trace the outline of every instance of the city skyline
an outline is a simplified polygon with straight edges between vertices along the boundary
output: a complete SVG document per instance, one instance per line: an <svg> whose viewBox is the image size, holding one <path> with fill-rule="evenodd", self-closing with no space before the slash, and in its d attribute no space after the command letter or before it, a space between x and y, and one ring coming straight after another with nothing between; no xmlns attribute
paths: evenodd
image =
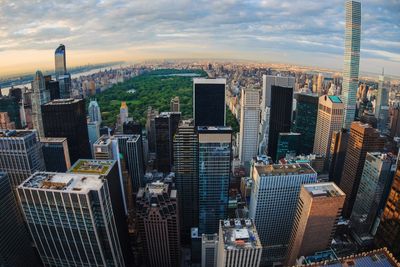
<svg viewBox="0 0 400 267"><path fill-rule="evenodd" d="M265 62L274 62L316 66L341 70L343 66L344 22L344 1L332 1L321 3L314 1L281 1L241 2L233 0L226 0L217 3L182 1L172 3L158 2L151 5L137 1L131 3L124 1L93 1L64 3L58 2L33 5L28 1L19 1L15 3L7 1L0 3L0 70L0 76L37 69L52 69L54 65L51 51L61 43L68 47L68 61L70 66L118 60L135 61L147 59L184 58L244 59ZM386 74L395 74L400 64L399 19L396 15L400 8L398 0L386 1L364 0L362 4L363 8L360 70L379 73L384 66ZM44 12L51 9L64 11L62 12Z"/></svg>

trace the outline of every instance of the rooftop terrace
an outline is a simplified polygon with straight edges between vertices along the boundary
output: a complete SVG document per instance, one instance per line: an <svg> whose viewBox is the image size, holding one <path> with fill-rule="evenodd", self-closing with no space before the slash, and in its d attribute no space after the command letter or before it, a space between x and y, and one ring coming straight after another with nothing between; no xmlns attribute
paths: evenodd
<svg viewBox="0 0 400 267"><path fill-rule="evenodd" d="M32 188L44 190L65 191L76 192L76 193L80 192L84 193L90 190L99 189L103 185L103 181L99 175L88 175L72 173L63 173L41 172L37 172L32 175L19 186L19 188Z"/></svg>
<svg viewBox="0 0 400 267"><path fill-rule="evenodd" d="M67 171L70 173L90 174L101 175L107 175L116 161L114 160L96 160L84 159L80 159Z"/></svg>
<svg viewBox="0 0 400 267"><path fill-rule="evenodd" d="M316 173L314 169L308 164L306 163L296 163L294 164L281 164L259 165L255 165L255 167L257 171L260 176L279 176L284 175L305 174L311 174Z"/></svg>
<svg viewBox="0 0 400 267"><path fill-rule="evenodd" d="M254 224L251 219L229 219L220 221L220 226L222 230L223 238L224 239L219 242L223 242L225 250L229 250L252 249L261 248L261 243L257 232Z"/></svg>

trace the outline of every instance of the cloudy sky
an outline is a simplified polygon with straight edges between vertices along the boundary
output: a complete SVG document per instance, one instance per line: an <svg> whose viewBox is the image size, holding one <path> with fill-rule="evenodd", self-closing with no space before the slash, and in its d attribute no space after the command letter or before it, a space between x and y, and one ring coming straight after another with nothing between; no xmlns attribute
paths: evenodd
<svg viewBox="0 0 400 267"><path fill-rule="evenodd" d="M71 66L81 64L120 60L132 61L146 59L171 58L226 58L258 60L268 62L279 62L342 69L344 25L344 0L261 0L257 1L237 0L170 0L62 0L0 0L0 76L14 72L53 68L53 53L59 42L67 46L67 64ZM362 19L361 70L379 73L384 66L387 73L400 75L400 0L363 0L362 5Z"/></svg>

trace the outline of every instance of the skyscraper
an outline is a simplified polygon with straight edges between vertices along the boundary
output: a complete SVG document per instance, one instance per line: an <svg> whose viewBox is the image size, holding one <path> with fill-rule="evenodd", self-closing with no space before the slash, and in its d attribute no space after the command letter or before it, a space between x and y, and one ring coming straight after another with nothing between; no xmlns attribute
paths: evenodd
<svg viewBox="0 0 400 267"><path fill-rule="evenodd" d="M155 135L156 147L157 163L157 167L158 171L163 172L170 172L173 162L173 139L178 127L181 115L181 112L163 112L155 117Z"/></svg>
<svg viewBox="0 0 400 267"><path fill-rule="evenodd" d="M27 225L44 265L53 266L125 266L124 256L118 233L118 226L116 222L117 212L114 208L112 188L109 181L100 175L69 173L36 172L17 187L21 208Z"/></svg>
<svg viewBox="0 0 400 267"><path fill-rule="evenodd" d="M393 180L393 176L396 158L391 155L378 152L368 152L366 156L365 163L354 205L350 219L350 225L352 229L353 236L360 245L367 245L371 244L379 223L380 213L384 206Z"/></svg>
<svg viewBox="0 0 400 267"><path fill-rule="evenodd" d="M218 252L217 267L248 267L246 266L258 267L261 261L262 247L256 228L252 220L238 218L236 219L221 220L219 224L219 239Z"/></svg>
<svg viewBox="0 0 400 267"><path fill-rule="evenodd" d="M295 156L299 154L300 154L300 150L302 139L301 140L302 136L300 133L279 133L279 135L277 143L277 151L275 156L276 160L279 160L286 157L287 154L291 154Z"/></svg>
<svg viewBox="0 0 400 267"><path fill-rule="evenodd" d="M248 170L250 169L250 162L257 154L258 140L260 113L259 103L260 95L259 91L251 88L247 88L242 90L241 97L241 109L240 130L239 153L239 157L242 165Z"/></svg>
<svg viewBox="0 0 400 267"><path fill-rule="evenodd" d="M39 139L41 144L42 144L42 148L46 171L53 172L66 172L71 166L69 155L67 140L66 138L48 138L44 137Z"/></svg>
<svg viewBox="0 0 400 267"><path fill-rule="evenodd" d="M168 184L161 182L156 182L145 185L147 186L139 190L136 200L137 210L136 212L137 216L138 232L141 238L143 245L145 259L150 267L157 267L161 266L170 267L179 266L181 261L180 256L179 214L177 201L178 201L177 191Z"/></svg>
<svg viewBox="0 0 400 267"><path fill-rule="evenodd" d="M278 137L280 132L290 132L291 126L292 113L293 91L295 81L294 77L286 77L263 75L263 85L262 94L261 111L265 110L266 106L270 108L269 116L268 144L268 154L275 161ZM265 124L263 128L266 128Z"/></svg>
<svg viewBox="0 0 400 267"><path fill-rule="evenodd" d="M300 164L266 165L255 165L252 170L252 175L254 182L252 189L249 208L249 217L254 220L263 248L263 264L271 264L275 262L282 262L286 253L286 250L290 240L290 236L296 212L296 208L301 186L302 184L317 183L317 173L307 164L302 163Z"/></svg>
<svg viewBox="0 0 400 267"><path fill-rule="evenodd" d="M94 122L88 121L87 124L88 138L92 155L93 157L93 145L100 137L100 123L97 121L92 121Z"/></svg>
<svg viewBox="0 0 400 267"><path fill-rule="evenodd" d="M232 131L231 127L207 127L198 127L198 149L199 201L199 232L209 234L218 232L219 220L227 217L228 199L229 184L231 175L232 145Z"/></svg>
<svg viewBox="0 0 400 267"><path fill-rule="evenodd" d="M34 81L32 81L32 92L33 90L32 99L32 116L33 128L37 130L38 132L39 137L44 137L44 133L42 117L41 105L42 105L50 101L50 92L46 89L45 82L44 78L41 71L37 71L35 77Z"/></svg>
<svg viewBox="0 0 400 267"><path fill-rule="evenodd" d="M158 110L151 108L153 107L148 107L147 115L146 126L145 124L148 139L149 145L149 152L155 152L155 117L159 114Z"/></svg>
<svg viewBox="0 0 400 267"><path fill-rule="evenodd" d="M33 173L37 171L44 171L45 169L41 147L36 131L21 130L3 131L0 130L0 170L7 173L10 179L11 183L13 189Z"/></svg>
<svg viewBox="0 0 400 267"><path fill-rule="evenodd" d="M170 104L170 112L180 112L180 100L178 96L175 96L175 97L171 99Z"/></svg>
<svg viewBox="0 0 400 267"><path fill-rule="evenodd" d="M201 238L202 242L201 249L202 249L201 254L201 267L217 267L218 246L218 235L219 234L216 233L212 234L203 234Z"/></svg>
<svg viewBox="0 0 400 267"><path fill-rule="evenodd" d="M361 3L355 1L347 0L345 6L346 12L345 16L346 21L345 32L345 45L344 64L342 88L342 98L344 106L344 111L343 128L349 129L355 117L356 103L356 95L358 86L359 72L360 50L361 28Z"/></svg>
<svg viewBox="0 0 400 267"><path fill-rule="evenodd" d="M349 136L349 131L343 128L339 131L333 131L330 148L329 171L329 181L333 181L335 184L339 185L342 177L344 161L345 160L346 152Z"/></svg>
<svg viewBox="0 0 400 267"><path fill-rule="evenodd" d="M13 189L11 186L9 178L6 173L0 172L0 237L0 266L26 266L29 262L29 266L33 266L35 267L40 266L33 248L30 243L30 236L23 223L18 212L18 205L13 194Z"/></svg>
<svg viewBox="0 0 400 267"><path fill-rule="evenodd" d="M336 229L336 224L339 219L345 199L345 194L333 182L328 183L306 184L301 186L300 194L297 206L296 214L286 258L285 266L292 266L296 264L296 259L302 256L311 256L316 252L325 250L329 248Z"/></svg>
<svg viewBox="0 0 400 267"><path fill-rule="evenodd" d="M55 51L55 72L56 80L58 81L59 85L59 95L61 99L67 99L71 97L70 87L71 85L71 77L69 73L67 73L66 62L66 50L64 45L60 44L58 48Z"/></svg>
<svg viewBox="0 0 400 267"><path fill-rule="evenodd" d="M297 100L296 109L296 118L295 123L293 126L293 132L300 133L302 136L300 147L300 153L307 155L312 153L313 151L314 142L318 112L318 103L319 99L317 95L311 94L297 93L299 94L295 94L295 99Z"/></svg>
<svg viewBox="0 0 400 267"><path fill-rule="evenodd" d="M181 227L181 238L183 243L190 243L190 238L191 228L198 227L198 211L199 207L198 202L198 183L198 167L197 163L198 143L198 139L193 120L184 120L179 126L173 142L174 148L173 152L174 154L174 167L176 188L179 195L179 203Z"/></svg>
<svg viewBox="0 0 400 267"><path fill-rule="evenodd" d="M215 79L193 78L193 113L195 122L195 126L225 126L226 116L225 97L225 93L226 79Z"/></svg>
<svg viewBox="0 0 400 267"><path fill-rule="evenodd" d="M386 247L393 253L395 257L400 258L400 207L399 203L400 195L400 165L398 160L396 168L396 172L391 186L389 195L382 214L379 227L375 237L375 245L378 247Z"/></svg>
<svg viewBox="0 0 400 267"><path fill-rule="evenodd" d="M316 129L316 133L314 141L314 148L313 152L317 154L324 155L328 160L330 156L330 146L333 132L338 131L342 128L343 118L343 110L344 106L342 100L337 96L328 96L326 95L319 98L319 104L317 122Z"/></svg>
<svg viewBox="0 0 400 267"><path fill-rule="evenodd" d="M50 100L59 99L60 97L60 89L59 82L57 81L52 80L52 76L50 75L46 75L45 77L44 75L46 91L47 90L48 90L50 95Z"/></svg>
<svg viewBox="0 0 400 267"><path fill-rule="evenodd" d="M363 124L359 122L353 122L351 126L346 155L343 167L343 174L339 185L346 195L346 201L343 210L343 214L346 218L350 217L359 186L362 173L367 152L374 152L383 150L384 140L380 135L378 131L367 124Z"/></svg>
<svg viewBox="0 0 400 267"><path fill-rule="evenodd" d="M100 125L102 121L100 108L97 101L95 100L90 100L90 102L88 108L88 112L90 120L90 122L94 122L96 121L100 123Z"/></svg>
<svg viewBox="0 0 400 267"><path fill-rule="evenodd" d="M388 128L389 118L389 101L390 81L382 74L379 78L378 88L378 92L376 100L375 111L375 117L377 118L378 122L378 128L380 132L387 132Z"/></svg>
<svg viewBox="0 0 400 267"><path fill-rule="evenodd" d="M44 133L46 137L67 137L68 147L70 155L71 164L74 164L78 159L82 158L86 159L91 158L91 152L89 144L86 115L85 99L58 99L42 105L42 110Z"/></svg>
<svg viewBox="0 0 400 267"><path fill-rule="evenodd" d="M20 111L19 102L17 98L13 96L0 96L0 112L7 112L8 115L10 119L10 121L15 122L15 126L17 129L21 128L21 124Z"/></svg>
<svg viewBox="0 0 400 267"><path fill-rule="evenodd" d="M123 125L128 119L128 107L125 101L122 101L121 103L119 119L121 125Z"/></svg>

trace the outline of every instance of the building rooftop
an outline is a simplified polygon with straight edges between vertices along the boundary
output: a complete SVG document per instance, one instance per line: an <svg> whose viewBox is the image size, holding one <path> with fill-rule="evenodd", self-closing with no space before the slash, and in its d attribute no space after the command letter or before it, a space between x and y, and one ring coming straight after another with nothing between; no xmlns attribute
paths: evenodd
<svg viewBox="0 0 400 267"><path fill-rule="evenodd" d="M262 248L261 243L257 232L254 224L251 219L229 219L225 220L220 220L220 227L222 231L223 240L219 241L224 243L224 250L232 250L249 249Z"/></svg>
<svg viewBox="0 0 400 267"><path fill-rule="evenodd" d="M211 133L213 132L217 133L221 133L225 132L228 133L232 132L232 128L229 126L198 126L197 129L199 133L204 132Z"/></svg>
<svg viewBox="0 0 400 267"><path fill-rule="evenodd" d="M313 197L332 197L345 196L345 194L335 183L331 182L328 182L324 183L304 184L303 186L312 196Z"/></svg>
<svg viewBox="0 0 400 267"><path fill-rule="evenodd" d="M116 163L116 161L114 160L98 160L84 159L80 159L67 171L70 173L90 174L101 175L107 175L112 168Z"/></svg>
<svg viewBox="0 0 400 267"><path fill-rule="evenodd" d="M111 142L111 137L107 135L102 135L94 144L94 145L101 146L108 146Z"/></svg>
<svg viewBox="0 0 400 267"><path fill-rule="evenodd" d="M67 138L57 137L41 137L40 140L41 143L61 143L67 140Z"/></svg>
<svg viewBox="0 0 400 267"><path fill-rule="evenodd" d="M196 84L226 84L226 79L224 78L214 78L216 79L208 78L193 78L193 82Z"/></svg>
<svg viewBox="0 0 400 267"><path fill-rule="evenodd" d="M44 104L44 105L48 106L49 105L63 105L67 104L76 103L82 101L82 99L78 99L70 98L68 99L55 99L49 102Z"/></svg>
<svg viewBox="0 0 400 267"><path fill-rule="evenodd" d="M41 172L37 172L32 175L20 185L17 187L22 188L28 188L44 190L62 191L80 193L85 193L91 190L95 190L99 189L103 185L103 181L99 175L91 175L71 173L63 173Z"/></svg>
<svg viewBox="0 0 400 267"><path fill-rule="evenodd" d="M257 171L260 176L278 176L282 175L299 174L311 174L315 173L316 174L315 170L308 164L306 163L297 163L293 164L281 164L259 165L255 165L255 167Z"/></svg>
<svg viewBox="0 0 400 267"><path fill-rule="evenodd" d="M0 128L0 139L1 137L5 137L12 138L10 137L17 138L24 137L30 135L36 131L28 130L1 130Z"/></svg>
<svg viewBox="0 0 400 267"><path fill-rule="evenodd" d="M330 100L334 103L342 103L342 102L339 96L331 95L329 96L328 96Z"/></svg>

